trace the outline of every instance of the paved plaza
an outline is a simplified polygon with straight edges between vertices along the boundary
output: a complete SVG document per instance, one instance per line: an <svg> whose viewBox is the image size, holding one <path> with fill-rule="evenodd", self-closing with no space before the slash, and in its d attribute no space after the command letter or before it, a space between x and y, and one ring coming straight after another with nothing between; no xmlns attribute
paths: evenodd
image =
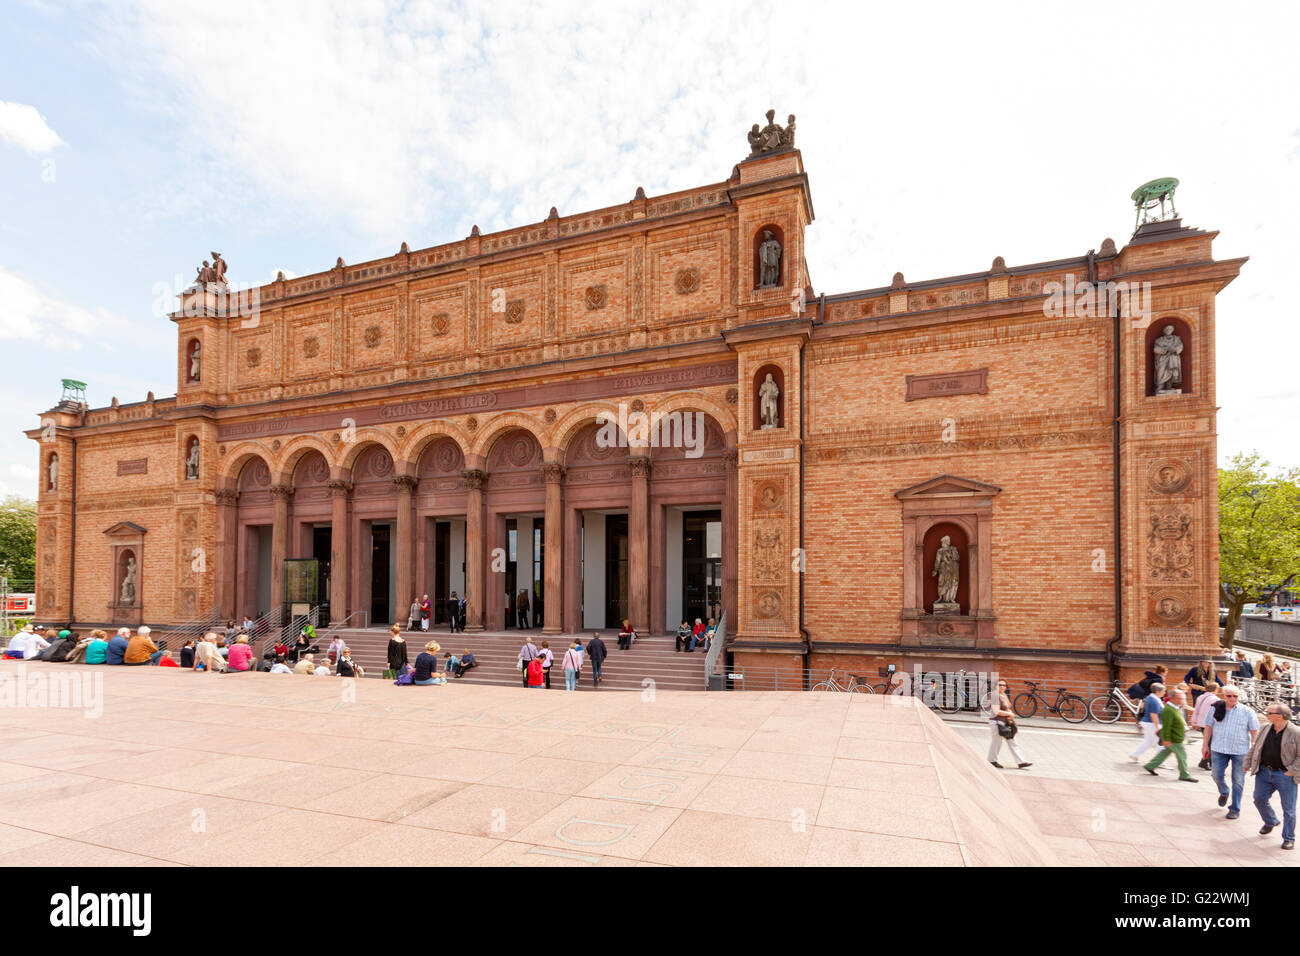
<svg viewBox="0 0 1300 956"><path fill-rule="evenodd" d="M941 720L908 698L796 693L605 692L574 694L489 686L396 687L387 682L257 674L213 675L157 668L102 668L2 663L0 681L9 692L25 674L25 697L3 699L0 751L0 865L902 865L1290 863L1271 838L1257 837L1252 806L1235 825L1222 822L1209 781L1196 786L1149 778L1122 757L1131 735L1030 728L1021 737L1034 769L999 772L985 763L986 727ZM54 678L100 681L88 708L51 707Z"/></svg>

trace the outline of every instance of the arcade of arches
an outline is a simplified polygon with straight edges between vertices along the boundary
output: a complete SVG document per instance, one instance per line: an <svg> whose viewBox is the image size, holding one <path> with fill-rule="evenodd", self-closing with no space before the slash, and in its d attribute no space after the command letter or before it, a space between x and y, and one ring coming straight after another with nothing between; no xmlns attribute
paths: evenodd
<svg viewBox="0 0 1300 956"><path fill-rule="evenodd" d="M317 591L331 621L360 626L406 621L411 600L429 596L434 624L447 623L449 597L466 595L466 626L494 630L525 624L551 634L618 625L626 618L641 632L670 632L681 619L717 617L735 596L736 459L734 433L700 412L705 427L701 455L689 458L684 447L622 447L602 441L596 420L578 424L550 456L527 427L504 428L475 463L453 436L433 436L417 449L413 461L397 461L384 442L363 438L332 467L322 448L308 447L291 456L273 476L273 463L251 452L235 462L218 495L218 538L221 557L215 595L222 614L254 617L269 610L283 591L286 559L316 558Z"/></svg>

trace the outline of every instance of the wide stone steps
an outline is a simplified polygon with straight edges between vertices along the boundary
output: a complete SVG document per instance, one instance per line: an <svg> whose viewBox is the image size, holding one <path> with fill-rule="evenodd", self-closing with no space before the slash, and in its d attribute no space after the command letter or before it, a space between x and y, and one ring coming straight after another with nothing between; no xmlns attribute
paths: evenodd
<svg viewBox="0 0 1300 956"><path fill-rule="evenodd" d="M672 637L640 637L630 650L624 651L617 648L617 631L601 635L609 652L603 668L602 689L644 690L646 679L652 680L657 690L706 690L704 651L675 652ZM448 650L460 657L467 648L475 655L478 665L467 672L461 681L507 686L522 686L523 679L515 664L526 632L539 648L543 639L539 631L494 633L478 632L450 634L445 629L441 631L402 633L408 644L408 658L412 664L429 639L440 643L439 661ZM346 629L338 632L351 650L353 659L365 669L367 677L378 677L387 666L386 654L389 637L387 629ZM560 663L573 636L563 635L548 639L556 661L551 672L551 690L564 690L564 674ZM585 660L579 690L593 690L590 662ZM328 647L328 640L323 637L320 644L323 653Z"/></svg>

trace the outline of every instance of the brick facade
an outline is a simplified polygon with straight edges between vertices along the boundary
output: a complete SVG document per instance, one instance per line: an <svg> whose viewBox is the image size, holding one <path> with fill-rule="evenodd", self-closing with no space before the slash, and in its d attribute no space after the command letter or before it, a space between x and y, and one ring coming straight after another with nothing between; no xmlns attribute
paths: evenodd
<svg viewBox="0 0 1300 956"><path fill-rule="evenodd" d="M1217 647L1217 572L1214 299L1243 261L1214 262L1210 234L1169 223L1143 227L1123 249L1009 269L998 258L989 272L822 296L811 287L803 244L814 210L799 151L790 148L742 161L727 181L514 229L396 255L260 287L256 315L231 314L205 292L186 293L176 313L178 395L104 410L60 404L33 431L45 475L50 453L61 459L57 487L41 482L37 614L53 621L114 624L134 614L153 624L239 616L266 600L264 552L270 540L270 595L282 593L284 558L311 556L313 527L330 528L335 621L370 604L372 529L387 522L394 534L396 617L435 573L436 520L462 521L471 626L500 626L503 577L491 560L515 515L544 522L546 631L582 629L579 536L586 513L628 516L626 613L641 630L667 630L670 510L713 507L722 514L722 591L736 666L793 672L834 666L869 674L888 663L1105 679L1107 642L1116 634L1116 572L1121 579L1123 662L1192 659ZM708 430L701 457L645 446L598 448L595 417L643 412L703 412ZM1084 308L1065 315L1050 306L1053 282L1146 283L1152 308L1149 322ZM928 562L941 526L962 529L962 612L936 618ZM1150 395L1148 327L1171 321L1184 333L1188 378L1180 395ZM760 289L757 244L766 229L783 242L779 286ZM759 387L770 371L781 386L779 427L760 428ZM118 600L125 554L138 557L140 593L131 607ZM198 477L187 475L186 451L198 441ZM1115 540L1115 454L1119 454L1119 541ZM201 350L201 375L190 376L195 342Z"/></svg>

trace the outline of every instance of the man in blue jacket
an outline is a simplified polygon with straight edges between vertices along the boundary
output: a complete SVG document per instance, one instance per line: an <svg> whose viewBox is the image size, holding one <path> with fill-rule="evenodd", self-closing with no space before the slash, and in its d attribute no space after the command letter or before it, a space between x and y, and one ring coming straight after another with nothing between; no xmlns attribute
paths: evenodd
<svg viewBox="0 0 1300 956"><path fill-rule="evenodd" d="M1237 663L1236 676L1243 679L1253 679L1255 675L1253 665L1246 657L1243 651L1237 649L1236 656Z"/></svg>
<svg viewBox="0 0 1300 956"><path fill-rule="evenodd" d="M108 643L106 663L111 665L118 664L123 664L125 654L129 645L130 629L123 626Z"/></svg>

